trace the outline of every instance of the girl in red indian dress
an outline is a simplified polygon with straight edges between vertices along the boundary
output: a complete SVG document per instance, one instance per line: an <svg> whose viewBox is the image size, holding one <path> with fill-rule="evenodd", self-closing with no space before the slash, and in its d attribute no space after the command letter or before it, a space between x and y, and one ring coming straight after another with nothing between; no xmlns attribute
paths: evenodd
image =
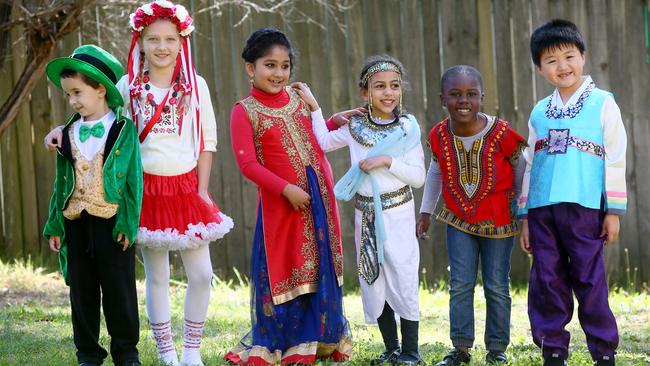
<svg viewBox="0 0 650 366"><path fill-rule="evenodd" d="M430 224L430 216L442 191L444 204L436 218L447 224L446 240L450 267L450 337L454 348L435 366L456 366L470 361L469 349L474 343L474 319L473 298L480 258L487 308L485 340L487 350L486 363L507 362L505 351L509 343L511 300L509 292L511 254L517 229L515 221L515 199L521 186L525 163L520 157L525 141L503 120L480 112L483 96L482 78L478 70L470 66L460 65L449 69L442 76L440 98L450 116L433 127L429 135L432 159L425 185L420 217L417 227L418 235L424 236Z"/></svg>
<svg viewBox="0 0 650 366"><path fill-rule="evenodd" d="M287 86L294 64L292 47L286 36L278 30L266 28L255 31L248 39L242 54L247 72L252 84L250 95L236 104L231 113L231 139L234 153L242 174L257 184L259 200L251 263L251 311L252 331L224 357L227 361L240 365L313 364L317 358L325 358L335 361L349 360L352 347L348 324L343 312L342 296L343 264L339 220L333 189L333 180L330 166L313 134L310 110L293 88Z"/></svg>

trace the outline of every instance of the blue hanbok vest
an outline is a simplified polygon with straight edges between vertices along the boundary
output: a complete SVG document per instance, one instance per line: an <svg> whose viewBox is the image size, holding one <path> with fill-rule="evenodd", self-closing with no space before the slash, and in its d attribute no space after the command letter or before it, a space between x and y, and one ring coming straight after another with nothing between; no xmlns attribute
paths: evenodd
<svg viewBox="0 0 650 366"><path fill-rule="evenodd" d="M601 121L601 112L605 99L610 93L594 87L592 83L583 93L576 104L568 108L558 109L550 107L551 95L538 102L531 113L530 121L537 135L534 158L530 178L530 187L525 208L530 209L565 202L577 203L586 208L601 209L601 200L605 195L605 171L602 122Z"/></svg>

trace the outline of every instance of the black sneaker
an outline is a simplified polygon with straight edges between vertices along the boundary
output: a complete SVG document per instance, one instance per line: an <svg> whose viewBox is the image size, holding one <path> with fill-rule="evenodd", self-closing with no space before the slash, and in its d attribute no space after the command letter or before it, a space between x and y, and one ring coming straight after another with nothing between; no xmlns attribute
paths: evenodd
<svg viewBox="0 0 650 366"><path fill-rule="evenodd" d="M548 357L544 357L544 361L543 366L567 366L567 360L561 357L557 354L553 354L552 356Z"/></svg>
<svg viewBox="0 0 650 366"><path fill-rule="evenodd" d="M386 364L390 365L394 365L397 361L399 358L401 353L399 348L390 351L388 350L382 353L378 358L371 360L370 365L373 366L377 366Z"/></svg>
<svg viewBox="0 0 650 366"><path fill-rule="evenodd" d="M459 366L464 363L469 363L471 359L471 354L464 352L457 348L454 348L444 357L442 361L436 364L435 366Z"/></svg>
<svg viewBox="0 0 650 366"><path fill-rule="evenodd" d="M505 364L509 363L507 357L504 352L490 350L486 356L485 360L487 364L498 364L500 363Z"/></svg>
<svg viewBox="0 0 650 366"><path fill-rule="evenodd" d="M401 353L396 363L396 365L403 366L426 366L426 363L418 353L413 354L409 353Z"/></svg>
<svg viewBox="0 0 650 366"><path fill-rule="evenodd" d="M596 361L596 366L615 366L615 357L613 356L603 356L602 358Z"/></svg>

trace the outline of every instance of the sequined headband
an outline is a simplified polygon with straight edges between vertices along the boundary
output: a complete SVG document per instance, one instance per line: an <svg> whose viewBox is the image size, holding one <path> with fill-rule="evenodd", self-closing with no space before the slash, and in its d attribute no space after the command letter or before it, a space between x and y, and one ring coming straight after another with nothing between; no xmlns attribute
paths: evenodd
<svg viewBox="0 0 650 366"><path fill-rule="evenodd" d="M379 72L388 71L392 71L396 73L401 76L401 71L397 65L391 62L380 62L375 64L368 69L363 76L361 80L361 85L366 86L370 78L375 74Z"/></svg>

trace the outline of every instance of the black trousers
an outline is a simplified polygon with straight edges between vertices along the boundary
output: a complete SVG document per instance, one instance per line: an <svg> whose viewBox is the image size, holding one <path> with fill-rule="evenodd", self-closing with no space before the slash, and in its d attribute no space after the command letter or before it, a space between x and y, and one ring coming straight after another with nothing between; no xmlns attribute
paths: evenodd
<svg viewBox="0 0 650 366"><path fill-rule="evenodd" d="M133 245L124 252L121 245L112 240L112 232L116 218L104 219L89 215L85 210L77 220L65 220L65 238L68 249L68 269L70 289L70 296L74 341L77 351L78 363L87 362L101 364L108 354L98 343L100 327L100 306L103 305L106 327L111 338L110 351L115 364L120 365L126 362L138 360L137 344L139 339L139 327L138 308L135 281L135 249Z"/></svg>

